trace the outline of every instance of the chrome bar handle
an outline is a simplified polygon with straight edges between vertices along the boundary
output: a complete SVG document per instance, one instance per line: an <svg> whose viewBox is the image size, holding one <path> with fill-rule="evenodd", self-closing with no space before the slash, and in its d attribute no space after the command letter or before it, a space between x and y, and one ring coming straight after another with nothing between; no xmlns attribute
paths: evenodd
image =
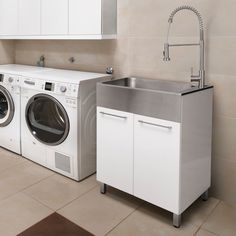
<svg viewBox="0 0 236 236"><path fill-rule="evenodd" d="M150 125L162 128L168 129L172 129L172 126L166 126L153 123L142 121L144 120L138 120L139 123Z"/></svg>
<svg viewBox="0 0 236 236"><path fill-rule="evenodd" d="M127 117L125 116L121 116L108 113L104 112L100 112L100 114L114 117L123 119L127 119Z"/></svg>

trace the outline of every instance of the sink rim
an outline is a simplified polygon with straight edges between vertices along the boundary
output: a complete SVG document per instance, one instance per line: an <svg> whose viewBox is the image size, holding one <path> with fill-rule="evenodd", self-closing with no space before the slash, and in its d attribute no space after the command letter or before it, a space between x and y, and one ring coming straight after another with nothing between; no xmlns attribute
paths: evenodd
<svg viewBox="0 0 236 236"><path fill-rule="evenodd" d="M124 89L137 90L152 92L162 93L167 94L184 95L191 93L197 92L203 90L211 88L213 88L213 86L211 85L205 85L205 87L204 88L200 88L191 84L191 82L178 81L161 79L146 78L133 76L129 76L131 77L116 78L112 80L108 81L101 82L100 84L111 87L115 87ZM163 90L161 89L157 89L143 88L127 86L116 84L112 84L113 81L125 80L127 79L132 79L152 81L157 81L168 84L174 83L175 84L189 85L189 88L181 90L179 92Z"/></svg>

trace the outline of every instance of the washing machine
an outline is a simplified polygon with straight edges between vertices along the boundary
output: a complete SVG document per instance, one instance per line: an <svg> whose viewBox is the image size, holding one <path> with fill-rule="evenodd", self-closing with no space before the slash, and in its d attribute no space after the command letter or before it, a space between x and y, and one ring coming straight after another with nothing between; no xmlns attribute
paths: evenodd
<svg viewBox="0 0 236 236"><path fill-rule="evenodd" d="M12 151L18 154L21 154L20 135L20 83L19 78L20 77L6 74L0 74L0 146Z"/></svg>
<svg viewBox="0 0 236 236"><path fill-rule="evenodd" d="M22 155L27 158L48 168L59 173L75 180L79 181L96 172L96 83L111 78L108 76L98 74L59 70L52 71L43 73L35 73L30 77L25 77L21 79L21 129Z"/></svg>

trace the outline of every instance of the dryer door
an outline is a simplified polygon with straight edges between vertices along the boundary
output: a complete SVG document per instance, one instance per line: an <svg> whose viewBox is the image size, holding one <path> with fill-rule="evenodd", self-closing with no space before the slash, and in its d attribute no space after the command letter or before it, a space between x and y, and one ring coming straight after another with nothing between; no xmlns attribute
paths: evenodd
<svg viewBox="0 0 236 236"><path fill-rule="evenodd" d="M65 109L60 102L53 97L45 94L39 94L32 97L29 101L26 108L26 121L29 129L35 138L42 143L53 146L61 144L67 138L69 131L69 119Z"/></svg>
<svg viewBox="0 0 236 236"><path fill-rule="evenodd" d="M8 125L9 125L12 120L14 116L14 111L15 111L14 107L14 103L11 95L7 90L7 89L0 85L0 127L4 127Z"/></svg>

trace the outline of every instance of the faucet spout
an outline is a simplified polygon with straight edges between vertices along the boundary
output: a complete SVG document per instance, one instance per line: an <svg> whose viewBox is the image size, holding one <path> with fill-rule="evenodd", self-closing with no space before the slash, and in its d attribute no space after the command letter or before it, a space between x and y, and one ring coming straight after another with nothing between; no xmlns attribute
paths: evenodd
<svg viewBox="0 0 236 236"><path fill-rule="evenodd" d="M203 21L200 13L194 7L188 6L181 6L172 11L172 12L168 20L169 24L169 26L167 36L167 40L164 46L163 56L164 55L163 61L170 61L170 56L169 49L170 47L181 46L199 46L200 50L199 67L199 71L198 75L194 75L190 76L195 79L190 80L194 82L199 79L199 86L204 88L205 84L205 57L204 38L204 30ZM177 12L181 11L182 10L189 10L193 12L198 17L199 25L199 34L200 32L199 39L199 43L181 44L169 44L169 35L171 24L173 23L173 19Z"/></svg>

